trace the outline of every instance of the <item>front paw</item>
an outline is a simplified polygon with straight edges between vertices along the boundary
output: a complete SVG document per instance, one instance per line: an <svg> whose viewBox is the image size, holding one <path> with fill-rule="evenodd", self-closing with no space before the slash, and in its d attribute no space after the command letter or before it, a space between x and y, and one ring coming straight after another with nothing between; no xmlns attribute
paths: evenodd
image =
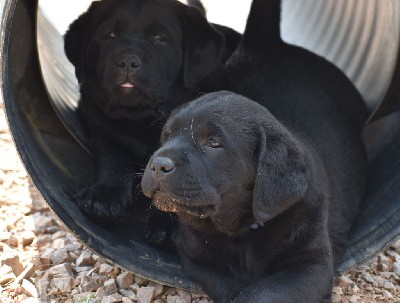
<svg viewBox="0 0 400 303"><path fill-rule="evenodd" d="M94 220L100 223L105 223L114 222L123 216L132 199L132 184L129 182L122 182L117 184L97 183L86 189L76 196L75 199L77 205L83 212L85 214Z"/></svg>
<svg viewBox="0 0 400 303"><path fill-rule="evenodd" d="M175 215L170 213L163 212L156 209L150 208L148 216L148 221L145 227L144 235L145 239L150 245L169 251L175 250L174 238L175 238L177 230L177 219Z"/></svg>

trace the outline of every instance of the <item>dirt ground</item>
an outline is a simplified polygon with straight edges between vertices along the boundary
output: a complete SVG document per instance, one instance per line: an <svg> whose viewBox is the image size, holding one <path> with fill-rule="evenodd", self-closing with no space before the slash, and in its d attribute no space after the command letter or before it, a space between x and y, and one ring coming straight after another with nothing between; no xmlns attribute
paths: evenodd
<svg viewBox="0 0 400 303"><path fill-rule="evenodd" d="M212 302L205 295L189 292L160 285L133 275L93 253L81 243L59 223L29 178L16 152L6 121L2 104L0 104L0 303L68 302L105 303L117 302L128 303L134 302L145 303L157 302L178 303L205 303ZM338 278L334 286L332 301L336 303L343 302L383 302L400 303L400 240L368 263L353 269Z"/></svg>

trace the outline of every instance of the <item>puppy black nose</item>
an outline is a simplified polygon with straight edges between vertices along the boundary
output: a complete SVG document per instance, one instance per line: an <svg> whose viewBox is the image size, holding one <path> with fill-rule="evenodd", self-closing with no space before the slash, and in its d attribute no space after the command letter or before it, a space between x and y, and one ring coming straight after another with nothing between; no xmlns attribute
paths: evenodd
<svg viewBox="0 0 400 303"><path fill-rule="evenodd" d="M121 68L126 68L126 67L130 68L137 69L141 66L141 61L139 57L135 55L124 55L117 59L117 66Z"/></svg>
<svg viewBox="0 0 400 303"><path fill-rule="evenodd" d="M171 173L174 169L175 167L174 163L170 158L164 157L157 157L155 158L154 158L150 166L151 170L159 175L159 176L164 175Z"/></svg>

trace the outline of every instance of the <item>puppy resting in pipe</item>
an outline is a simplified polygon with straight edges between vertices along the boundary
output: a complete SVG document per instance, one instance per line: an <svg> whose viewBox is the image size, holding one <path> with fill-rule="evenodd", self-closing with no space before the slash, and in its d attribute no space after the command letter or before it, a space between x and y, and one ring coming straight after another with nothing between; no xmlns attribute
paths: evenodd
<svg viewBox="0 0 400 303"><path fill-rule="evenodd" d="M140 201L140 192L137 187L140 182L139 174L150 156L157 148L162 125L172 109L192 98L200 91L207 91L209 86L204 80L222 66L222 62L230 55L240 39L240 35L229 28L208 23L203 13L197 9L172 0L103 0L92 3L89 9L70 25L65 37L65 49L67 57L75 67L76 75L80 84L81 99L78 108L83 122L89 129L91 136L91 147L96 160L96 178L95 183L77 196L77 205L89 216L99 221L116 221L126 213L127 207ZM168 223L157 216L152 216L148 231L148 239L156 244L165 240L164 226ZM225 41L229 41L227 49Z"/></svg>
<svg viewBox="0 0 400 303"><path fill-rule="evenodd" d="M362 99L352 84L341 71L323 59L300 48L287 45L281 41L279 33L279 0L254 0L243 40L225 68L226 88L234 92L219 92L208 94L176 110L167 121L161 139L162 146L155 152L149 162L142 180L143 191L162 210L176 213L180 220L177 247L184 270L217 302L329 302L335 269L346 241L346 236L357 213L366 185L366 158L360 132L367 115Z"/></svg>

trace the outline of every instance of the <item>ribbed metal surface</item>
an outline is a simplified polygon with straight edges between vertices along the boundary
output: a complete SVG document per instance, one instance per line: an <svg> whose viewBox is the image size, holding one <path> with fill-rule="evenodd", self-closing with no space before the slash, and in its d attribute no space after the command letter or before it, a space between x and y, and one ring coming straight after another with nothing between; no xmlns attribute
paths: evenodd
<svg viewBox="0 0 400 303"><path fill-rule="evenodd" d="M353 82L362 94L370 110L374 110L382 100L390 84L398 57L400 26L400 2L396 0L284 0L282 14L282 35L285 41L308 49L326 58L342 69Z"/></svg>

